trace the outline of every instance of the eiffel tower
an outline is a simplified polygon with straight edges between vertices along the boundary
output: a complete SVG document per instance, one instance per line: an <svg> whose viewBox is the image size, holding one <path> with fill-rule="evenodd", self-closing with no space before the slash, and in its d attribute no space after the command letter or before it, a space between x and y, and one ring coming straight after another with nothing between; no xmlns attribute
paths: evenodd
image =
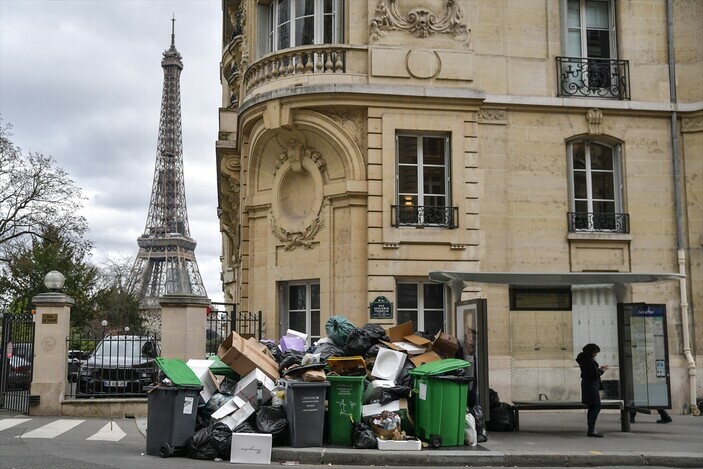
<svg viewBox="0 0 703 469"><path fill-rule="evenodd" d="M180 88L180 74L183 68L182 58L175 46L175 18L172 18L171 47L164 52L161 63L164 73L164 79L156 160L150 205L144 232L137 240L139 248L133 270L139 280L140 310L155 310L159 308L158 298L167 294L190 294L200 296L207 296L198 267L194 252L197 243L190 235L186 204L183 169Z"/></svg>

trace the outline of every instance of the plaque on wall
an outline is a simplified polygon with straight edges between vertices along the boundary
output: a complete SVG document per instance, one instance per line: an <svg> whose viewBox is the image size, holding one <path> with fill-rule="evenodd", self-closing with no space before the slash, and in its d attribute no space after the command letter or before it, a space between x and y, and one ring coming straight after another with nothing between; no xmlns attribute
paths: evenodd
<svg viewBox="0 0 703 469"><path fill-rule="evenodd" d="M370 319L393 319L393 305L386 297L382 296L377 296L372 303L371 301L369 308L370 310Z"/></svg>
<svg viewBox="0 0 703 469"><path fill-rule="evenodd" d="M44 313L46 314L42 314L42 324L58 324L58 314Z"/></svg>

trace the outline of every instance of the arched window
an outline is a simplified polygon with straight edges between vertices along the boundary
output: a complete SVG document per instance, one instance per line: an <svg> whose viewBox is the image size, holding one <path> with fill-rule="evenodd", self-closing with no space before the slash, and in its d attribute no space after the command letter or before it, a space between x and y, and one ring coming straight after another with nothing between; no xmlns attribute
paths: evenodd
<svg viewBox="0 0 703 469"><path fill-rule="evenodd" d="M567 152L569 172L569 231L603 231L623 233L629 233L629 219L623 208L623 191L621 161L621 145L588 139L579 139L567 143Z"/></svg>

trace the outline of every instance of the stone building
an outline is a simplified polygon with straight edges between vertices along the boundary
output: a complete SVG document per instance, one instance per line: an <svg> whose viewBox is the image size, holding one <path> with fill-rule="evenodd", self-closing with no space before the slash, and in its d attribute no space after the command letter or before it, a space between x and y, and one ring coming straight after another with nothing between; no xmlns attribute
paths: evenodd
<svg viewBox="0 0 703 469"><path fill-rule="evenodd" d="M587 341L601 344L600 362L612 365L605 380L618 380L617 302L664 304L666 312L672 411L689 413L697 395L703 398L699 346L703 341L703 0L223 0L222 94L217 145L219 209L223 243L222 267L224 296L242 311L264 311L265 336L276 339L289 328L324 337L327 318L342 314L357 326L376 321L387 327L412 319L416 330L456 332L455 301L485 298L487 307L490 384L505 399L578 399L578 370L573 357ZM429 279L429 271L552 273L684 273L686 280L628 284L620 293L610 283L568 286L470 282L457 291ZM392 302L390 318L371 318L369 304L381 296Z"/></svg>

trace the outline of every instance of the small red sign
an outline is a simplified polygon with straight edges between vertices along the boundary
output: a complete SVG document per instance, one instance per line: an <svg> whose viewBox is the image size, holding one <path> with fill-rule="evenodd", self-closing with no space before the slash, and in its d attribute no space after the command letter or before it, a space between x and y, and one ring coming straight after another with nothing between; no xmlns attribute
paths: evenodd
<svg viewBox="0 0 703 469"><path fill-rule="evenodd" d="M11 358L13 355L13 345L11 341L8 341L6 345L6 354L7 358Z"/></svg>

